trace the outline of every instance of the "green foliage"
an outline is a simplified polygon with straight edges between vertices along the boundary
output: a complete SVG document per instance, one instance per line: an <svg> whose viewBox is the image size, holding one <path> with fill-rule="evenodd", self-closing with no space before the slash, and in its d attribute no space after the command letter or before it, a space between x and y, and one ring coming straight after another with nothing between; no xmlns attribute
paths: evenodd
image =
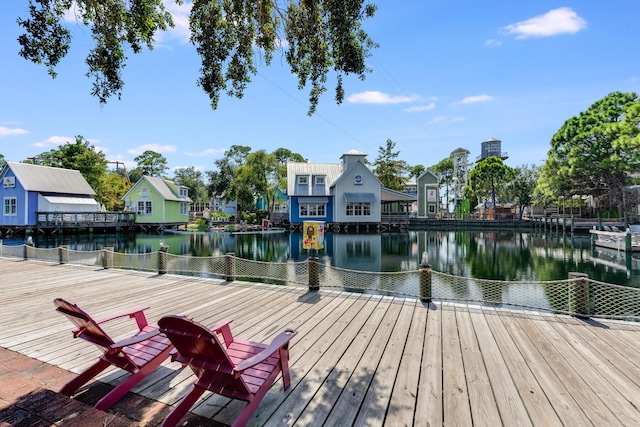
<svg viewBox="0 0 640 427"><path fill-rule="evenodd" d="M142 176L149 176L159 178L163 178L165 173L168 169L166 158L161 154L151 150L146 150L140 155L134 158L137 164L137 169Z"/></svg>
<svg viewBox="0 0 640 427"><path fill-rule="evenodd" d="M125 178L115 171L105 174L102 178L102 182L100 186L96 191L99 198L107 211L121 211L124 207L124 201L121 199L130 187L127 183Z"/></svg>
<svg viewBox="0 0 640 427"><path fill-rule="evenodd" d="M105 158L104 153L95 151L95 147L92 145L79 134L74 143L67 142L55 149L40 154L36 158L39 163L46 166L65 168L66 169L78 170L97 194L97 199L101 204L105 201L101 199L103 180L107 172L107 162Z"/></svg>
<svg viewBox="0 0 640 427"><path fill-rule="evenodd" d="M467 195L476 197L479 202L490 198L494 207L496 204L497 200L502 200L497 196L507 196L504 192L506 184L514 177L514 170L503 163L502 159L492 156L484 159L476 165L469 174L469 183L470 191Z"/></svg>
<svg viewBox="0 0 640 427"><path fill-rule="evenodd" d="M525 164L518 168L514 168L514 174L513 178L508 184L506 188L506 195L508 199L514 202L514 204L518 206L521 220L524 208L532 204L534 196L534 190L536 186L539 174L539 170L535 165L529 166Z"/></svg>
<svg viewBox="0 0 640 427"><path fill-rule="evenodd" d="M6 161L4 155L0 154L0 170L6 163Z"/></svg>
<svg viewBox="0 0 640 427"><path fill-rule="evenodd" d="M182 185L188 188L189 192L189 197L196 203L208 201L207 194L207 189L203 181L203 174L192 166L185 168L179 168L174 171L175 174L173 180L174 182L180 180Z"/></svg>
<svg viewBox="0 0 640 427"><path fill-rule="evenodd" d="M360 25L365 19L373 17L377 7L360 0L309 0L293 1L283 4L275 0L194 0L189 19L191 41L201 58L201 68L198 83L208 95L213 109L217 108L221 94L241 98L252 77L257 73L256 62L260 58L268 66L275 50L285 46L285 57L293 73L297 76L300 90L310 84L309 114L314 113L321 94L326 90L325 85L329 72L336 75L336 102L341 103L344 97L343 76L354 74L363 79L368 70L364 61L376 46ZM120 98L124 84L122 72L127 60L126 51L141 52L144 48L153 49L154 33L166 30L174 25L170 14L165 8L163 0L74 0L29 0L29 19L18 18L17 22L26 32L18 38L21 56L37 64L44 64L52 77L56 77L55 68L70 49L72 34L64 25L65 13L73 13L77 18L77 24L88 27L94 41L86 59L88 67L87 77L93 78L92 95L97 97L100 103L105 103L112 95ZM280 40L280 34L285 34L286 44ZM179 5L183 0L174 0Z"/></svg>
<svg viewBox="0 0 640 427"><path fill-rule="evenodd" d="M552 195L568 198L577 195L592 195L601 199L604 207L617 207L620 212L624 211L622 192L622 188L626 183L628 174L640 172L640 101L635 93L614 92L593 104L584 112L567 120L551 139L551 147L548 158L542 170L536 193L538 197Z"/></svg>
<svg viewBox="0 0 640 427"><path fill-rule="evenodd" d="M436 164L427 169L437 176L439 185L445 187L445 191L447 206L449 202L449 192L453 184L454 170L454 165L452 156L447 158L443 159Z"/></svg>
<svg viewBox="0 0 640 427"><path fill-rule="evenodd" d="M416 179L422 175L427 169L424 165L420 164L413 166L409 166L407 167L407 171L410 177Z"/></svg>
<svg viewBox="0 0 640 427"><path fill-rule="evenodd" d="M374 162L374 167L373 172L384 187L394 190L401 191L405 183L408 165L405 162L397 159L399 155L399 151L393 151L395 147L395 143L391 139L387 139L385 147L379 147L378 156Z"/></svg>

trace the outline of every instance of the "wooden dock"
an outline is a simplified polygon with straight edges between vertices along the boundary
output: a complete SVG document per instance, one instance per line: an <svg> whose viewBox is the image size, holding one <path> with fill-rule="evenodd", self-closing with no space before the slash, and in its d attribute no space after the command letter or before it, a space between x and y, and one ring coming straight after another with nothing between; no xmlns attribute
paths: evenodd
<svg viewBox="0 0 640 427"><path fill-rule="evenodd" d="M54 311L53 299L61 296L101 319L132 306L149 305L148 320L156 321L165 314L186 314L207 325L226 317L234 318L231 328L238 337L266 341L288 326L299 330L291 348L292 387L284 393L281 380L268 393L248 425L310 425L517 426L640 426L640 325L635 323L578 319L564 316L463 305L424 304L412 299L322 290L314 294L299 288L102 269L0 258L0 302L0 346L72 371L80 371L95 360L99 352L84 341L71 339L72 324ZM168 361L140 384L133 392L173 405L179 400L194 379L190 371ZM230 423L243 403L208 394L192 411L221 423ZM122 380L118 371L109 371L101 378L108 383ZM108 330L117 337L125 332L122 323Z"/></svg>

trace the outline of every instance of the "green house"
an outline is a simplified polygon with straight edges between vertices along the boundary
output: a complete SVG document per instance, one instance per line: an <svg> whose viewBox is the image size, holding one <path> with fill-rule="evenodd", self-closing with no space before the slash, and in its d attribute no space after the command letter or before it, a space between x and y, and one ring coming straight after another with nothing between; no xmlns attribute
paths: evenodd
<svg viewBox="0 0 640 427"><path fill-rule="evenodd" d="M438 177L431 172L427 170L416 179L417 188L418 210L418 217L426 217L433 218L437 217L440 211L439 206L440 197L439 194L439 182Z"/></svg>
<svg viewBox="0 0 640 427"><path fill-rule="evenodd" d="M188 188L175 182L164 179L147 176L142 176L123 197L125 204L125 210L136 212L136 224L143 226L156 227L160 229L175 227L187 224L189 217L189 207L191 200L188 195Z"/></svg>

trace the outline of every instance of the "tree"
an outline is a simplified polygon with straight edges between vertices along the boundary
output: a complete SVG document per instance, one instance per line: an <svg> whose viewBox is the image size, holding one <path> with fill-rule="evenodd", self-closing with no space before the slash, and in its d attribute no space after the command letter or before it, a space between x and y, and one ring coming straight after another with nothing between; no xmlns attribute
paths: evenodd
<svg viewBox="0 0 640 427"><path fill-rule="evenodd" d="M130 187L127 183L125 178L121 174L116 171L111 171L103 176L101 185L98 193L103 205L107 211L121 211L124 207L124 201L121 199Z"/></svg>
<svg viewBox="0 0 640 427"><path fill-rule="evenodd" d="M147 150L133 159L137 163L137 167L129 175L134 174L137 179L134 181L132 177L132 182L136 182L141 176L149 176L158 178L162 178L168 169L166 158L161 154L151 150Z"/></svg>
<svg viewBox="0 0 640 427"><path fill-rule="evenodd" d="M6 163L6 161L4 155L0 154L0 170Z"/></svg>
<svg viewBox="0 0 640 427"><path fill-rule="evenodd" d="M518 168L514 168L514 176L512 180L507 186L507 196L518 206L519 214L519 219L522 219L524 208L531 205L534 197L534 190L536 186L539 174L539 169L535 165L529 166L525 164Z"/></svg>
<svg viewBox="0 0 640 427"><path fill-rule="evenodd" d="M483 199L491 198L495 210L498 192L503 189L505 184L513 177L513 169L503 163L502 159L494 156L491 156L484 159L473 168L469 174L469 186L473 194L477 197L479 202Z"/></svg>
<svg viewBox="0 0 640 427"><path fill-rule="evenodd" d="M79 134L74 143L67 142L55 149L40 154L34 160L45 166L57 167L79 171L97 194L98 201L102 204L101 195L101 187L103 184L103 179L107 172L107 163L104 153L95 151L95 147L92 145Z"/></svg>
<svg viewBox="0 0 640 427"><path fill-rule="evenodd" d="M401 191L405 183L407 170L407 166L406 162L397 159L399 155L399 151L394 152L395 144L391 139L387 139L385 147L379 147L378 156L374 162L374 167L373 172L384 187L394 190Z"/></svg>
<svg viewBox="0 0 640 427"><path fill-rule="evenodd" d="M255 205L256 198L263 197L267 207L271 207L274 196L276 186L275 175L277 163L276 158L273 154L269 154L264 150L259 150L248 155L246 163L238 168L236 178L233 185L237 194L251 195L251 200L244 199L244 207Z"/></svg>
<svg viewBox="0 0 640 427"><path fill-rule="evenodd" d="M181 184L189 189L189 197L195 202L205 202L207 199L207 189L203 181L203 174L192 166L185 168L177 168L174 173L174 181L180 180Z"/></svg>
<svg viewBox="0 0 640 427"><path fill-rule="evenodd" d="M413 166L409 166L407 167L407 171L410 177L416 180L427 170L424 165L420 164Z"/></svg>
<svg viewBox="0 0 640 427"><path fill-rule="evenodd" d="M337 75L335 101L340 104L344 97L343 76L354 74L363 79L368 71L364 61L376 46L360 25L365 19L373 17L377 7L362 0L304 0L287 2L286 6L275 0L195 0L192 6L189 19L191 41L201 58L201 68L198 83L209 96L212 108L216 110L221 93L241 98L252 76L257 74L256 55L269 66L275 49L285 49L285 58L292 72L297 76L300 90L309 84L309 115L315 111L320 96L326 89L325 84L329 73ZM56 76L55 68L70 50L72 35L64 24L65 13L76 15L77 25L83 24L88 27L94 41L86 60L88 67L87 77L93 78L92 94L103 104L112 96L120 98L124 84L122 71L126 64L128 50L137 53L153 49L155 33L174 26L172 16L165 8L163 0L112 0L106 1L84 0L29 0L29 18L18 18L18 23L26 32L17 38L21 47L19 55L37 64L44 64L52 77ZM286 43L279 39L284 34ZM179 5L184 0L175 0Z"/></svg>
<svg viewBox="0 0 640 427"><path fill-rule="evenodd" d="M549 188L545 191L567 198L577 195L592 195L602 199L606 207L617 207L620 213L624 210L622 190L628 175L640 171L640 129L638 125L640 121L640 101L635 93L614 92L593 104L584 112L567 120L551 139L551 147L541 177L547 180L538 183Z"/></svg>

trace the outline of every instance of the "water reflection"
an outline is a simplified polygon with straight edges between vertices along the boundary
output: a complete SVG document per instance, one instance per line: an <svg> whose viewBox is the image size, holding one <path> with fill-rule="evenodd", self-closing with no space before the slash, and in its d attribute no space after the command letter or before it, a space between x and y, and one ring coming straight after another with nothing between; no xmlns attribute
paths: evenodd
<svg viewBox="0 0 640 427"><path fill-rule="evenodd" d="M570 236L559 234L548 234L532 231L431 231L376 234L345 234L327 233L325 241L325 249L317 252L321 262L342 268L365 271L404 271L418 269L422 253L427 251L433 270L458 276L511 281L547 281L567 278L570 271L587 273L590 278L605 282L640 287L640 257L622 252L591 247L588 235ZM145 253L158 251L161 243L167 244L169 253L178 255L219 256L230 253L243 258L270 262L303 261L312 254L302 248L302 235L298 233L233 235L224 233L180 234L119 233L106 235L97 235L33 236L36 247L54 247L66 245L71 249L87 251L113 247L116 252ZM4 245L23 244L25 239L5 239ZM468 294L469 289L453 289L455 293ZM495 288L483 290L480 284L480 291L486 293L498 292Z"/></svg>

